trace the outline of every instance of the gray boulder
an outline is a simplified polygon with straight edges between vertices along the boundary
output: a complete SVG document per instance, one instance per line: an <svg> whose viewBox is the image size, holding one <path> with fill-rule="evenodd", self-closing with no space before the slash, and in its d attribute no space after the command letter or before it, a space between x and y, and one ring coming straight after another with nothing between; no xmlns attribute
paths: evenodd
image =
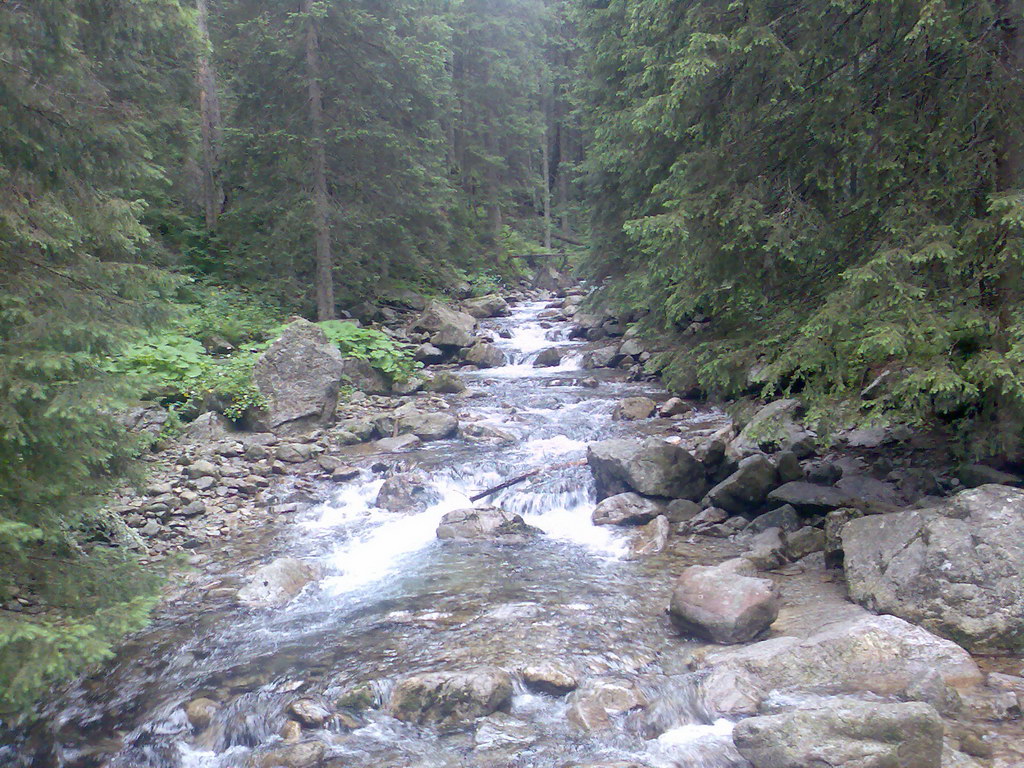
<svg viewBox="0 0 1024 768"><path fill-rule="evenodd" d="M646 707L648 703L648 699L633 681L625 678L603 677L589 680L569 697L569 707L567 713L567 718L571 724L583 731L599 731L608 729L613 725L610 717Z"/></svg>
<svg viewBox="0 0 1024 768"><path fill-rule="evenodd" d="M440 348L428 343L423 343L414 351L414 359L425 364L436 364L444 361L446 354Z"/></svg>
<svg viewBox="0 0 1024 768"><path fill-rule="evenodd" d="M847 506L853 506L855 501L850 495L834 487L817 485L812 483L795 481L783 485L768 493L767 500L770 507L777 507L788 504L804 515L826 514L832 510Z"/></svg>
<svg viewBox="0 0 1024 768"><path fill-rule="evenodd" d="M578 687L577 673L573 667L557 661L544 661L530 664L522 669L521 674L524 684L531 690L555 696L562 696L574 690Z"/></svg>
<svg viewBox="0 0 1024 768"><path fill-rule="evenodd" d="M395 686L390 699L389 709L396 719L421 725L431 725L449 729L469 726L475 718L510 709L513 691L512 681L508 674L495 667L482 667L466 671L450 671L416 674L402 680Z"/></svg>
<svg viewBox="0 0 1024 768"><path fill-rule="evenodd" d="M592 522L596 525L635 525L648 523L660 514L663 506L653 500L631 492L626 492L605 498L600 502L592 513Z"/></svg>
<svg viewBox="0 0 1024 768"><path fill-rule="evenodd" d="M401 416L396 422L397 434L412 434L424 441L428 441L444 439L452 436L457 432L459 424L458 418L449 413L439 412L424 413L420 412L412 412Z"/></svg>
<svg viewBox="0 0 1024 768"><path fill-rule="evenodd" d="M691 566L683 571L673 589L669 611L673 623L682 633L699 637L718 643L739 643L748 642L766 630L777 617L779 608L779 594L771 581L737 573L733 568Z"/></svg>
<svg viewBox="0 0 1024 768"><path fill-rule="evenodd" d="M632 421L641 420L649 418L654 414L657 407L655 401L647 397L629 397L622 400L616 407L612 415L613 420Z"/></svg>
<svg viewBox="0 0 1024 768"><path fill-rule="evenodd" d="M623 356L619 354L619 349L618 345L610 345L593 350L585 354L582 361L582 368L587 369L613 367L621 360Z"/></svg>
<svg viewBox="0 0 1024 768"><path fill-rule="evenodd" d="M645 495L696 500L703 496L707 488L704 467L683 448L656 438L649 438L641 443L625 439L611 440L590 444L587 453L588 463L595 479L598 498L603 499L616 494L632 491Z"/></svg>
<svg viewBox="0 0 1024 768"><path fill-rule="evenodd" d="M423 312L410 326L410 330L435 334L442 331L455 329L471 335L478 325L475 318L468 314L451 308L437 301L431 301Z"/></svg>
<svg viewBox="0 0 1024 768"><path fill-rule="evenodd" d="M803 521L792 506L784 505L756 517L752 520L746 530L754 534L759 533L770 528L778 528L784 532L796 531L803 526Z"/></svg>
<svg viewBox="0 0 1024 768"><path fill-rule="evenodd" d="M538 353L533 363L533 367L551 367L559 365L562 360L562 353L560 349L552 347L552 348L545 349Z"/></svg>
<svg viewBox="0 0 1024 768"><path fill-rule="evenodd" d="M318 578L319 570L311 564L294 558L285 557L277 559L258 569L248 583L237 592L237 600L250 607L278 607L284 605L298 595L305 586Z"/></svg>
<svg viewBox="0 0 1024 768"><path fill-rule="evenodd" d="M431 505L440 500L440 493L433 487L429 485L425 476L414 472L395 474L386 480L381 487L375 502L375 506L393 512L399 512L413 514L423 512Z"/></svg>
<svg viewBox="0 0 1024 768"><path fill-rule="evenodd" d="M967 652L955 644L894 616L866 615L838 622L804 639L789 636L773 638L735 649L725 649L706 654L695 664L704 674L701 685L705 705L715 715L738 716L755 714L769 693L813 693L827 695L869 693L910 698L919 681L935 673L946 686L965 690L979 685L983 679L980 670Z"/></svg>
<svg viewBox="0 0 1024 768"><path fill-rule="evenodd" d="M493 368L503 366L506 362L506 356L498 347L493 344L481 341L476 343L465 352L464 360L480 368Z"/></svg>
<svg viewBox="0 0 1024 768"><path fill-rule="evenodd" d="M392 389L392 384L389 378L366 361L353 358L345 358L343 365L343 379L355 390L373 395L382 395L390 393Z"/></svg>
<svg viewBox="0 0 1024 768"><path fill-rule="evenodd" d="M742 459L736 471L709 491L708 498L713 505L735 514L743 514L762 506L768 495L778 484L778 474L771 460L759 453Z"/></svg>
<svg viewBox="0 0 1024 768"><path fill-rule="evenodd" d="M497 507L490 506L486 507L461 509L446 513L442 518L436 532L438 539L499 539L507 541L542 534L541 530L525 523L520 515L510 513Z"/></svg>
<svg viewBox="0 0 1024 768"><path fill-rule="evenodd" d="M635 558L658 553L663 551L667 544L670 531L670 524L668 518L664 515L659 515L650 522L640 528L633 537L629 544L630 552L630 557Z"/></svg>
<svg viewBox="0 0 1024 768"><path fill-rule="evenodd" d="M291 433L307 430L333 420L337 401L339 385L346 372L346 362L337 347L329 342L322 329L312 323L300 319L290 324L283 333L258 359L254 368L254 381L267 402L266 424L272 431Z"/></svg>
<svg viewBox="0 0 1024 768"><path fill-rule="evenodd" d="M212 443L229 437L234 430L232 423L218 412L210 411L201 415L193 421L184 426L180 438L180 442L191 443Z"/></svg>
<svg viewBox="0 0 1024 768"><path fill-rule="evenodd" d="M462 302L462 307L465 313L470 315L475 318L487 318L507 316L512 313L508 304L502 297L492 294L474 298L468 299Z"/></svg>
<svg viewBox="0 0 1024 768"><path fill-rule="evenodd" d="M793 399L784 399L772 402L759 409L729 446L729 455L736 460L764 451L771 452L782 450L792 451L801 459L814 453L815 434L798 422L798 415L802 408L800 401Z"/></svg>
<svg viewBox="0 0 1024 768"><path fill-rule="evenodd" d="M869 609L899 616L954 640L979 653L1019 649L1024 641L1024 491L1006 486L988 485L962 492L936 508L869 516L847 522L841 533L845 567L851 597Z"/></svg>
<svg viewBox="0 0 1024 768"><path fill-rule="evenodd" d="M851 698L839 698L815 703L783 713L750 718L738 723L733 732L733 740L739 752L755 768L820 768L827 766L838 768L940 768L943 749L943 722L933 707L920 702L900 703L867 702Z"/></svg>
<svg viewBox="0 0 1024 768"><path fill-rule="evenodd" d="M477 338L473 334L455 326L448 326L437 332L430 337L430 344L450 353L473 346L477 342Z"/></svg>

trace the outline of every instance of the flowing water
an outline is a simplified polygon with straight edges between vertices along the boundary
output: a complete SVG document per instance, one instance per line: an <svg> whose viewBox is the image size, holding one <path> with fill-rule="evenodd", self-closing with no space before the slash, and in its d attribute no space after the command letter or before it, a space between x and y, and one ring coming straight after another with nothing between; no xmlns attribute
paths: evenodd
<svg viewBox="0 0 1024 768"><path fill-rule="evenodd" d="M319 561L325 575L285 608L258 610L211 598L199 589L185 590L145 632L133 638L103 670L71 687L51 705L46 724L16 747L0 748L0 765L125 768L248 768L268 746L278 742L288 703L301 696L330 703L355 686L368 685L378 703L385 702L395 681L413 672L497 664L513 673L530 662L563 661L589 676L628 678L638 684L652 704L644 711L614 716L611 728L587 734L566 721L567 699L530 693L519 683L510 714L490 717L461 732L445 733L401 723L376 708L357 713L349 723L307 735L327 744L327 765L340 767L561 766L620 761L658 767L724 768L742 763L732 748L728 721L710 722L694 698L684 665L691 647L672 632L664 612L672 576L687 564L669 554L629 559L629 529L592 526L593 482L585 465L539 475L488 498L546 533L521 544L438 541L434 532L443 513L470 506L469 495L535 468L583 459L588 441L637 434L639 425L611 420L613 406L625 395L660 394L647 385L626 382L621 371L584 372L578 367L584 344L566 339L568 324L541 319L544 303L522 303L509 318L484 322L508 356L508 366L461 375L477 395L453 399L464 418L479 419L516 437L515 442L492 447L445 440L399 456L367 458L360 479L324 491L324 500L289 521L265 527L245 558L224 555L218 584L239 585L252 564L286 554ZM421 514L397 514L374 508L382 461L426 473L440 500ZM681 421L651 421L642 426L690 440L722 424L722 413L702 410ZM181 707L200 695L222 702L209 728L194 734ZM531 361L541 349L563 346L563 364L535 370ZM597 387L581 387L580 380L595 374L600 380Z"/></svg>

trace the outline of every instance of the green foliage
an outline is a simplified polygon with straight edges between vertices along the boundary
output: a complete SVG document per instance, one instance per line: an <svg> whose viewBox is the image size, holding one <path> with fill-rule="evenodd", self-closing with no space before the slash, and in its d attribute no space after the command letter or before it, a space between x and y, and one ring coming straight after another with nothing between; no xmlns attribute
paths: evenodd
<svg viewBox="0 0 1024 768"><path fill-rule="evenodd" d="M354 323L335 320L318 323L330 341L338 346L344 356L366 361L393 380L404 381L423 366L413 359L411 347L399 343L383 332L372 328L357 327Z"/></svg>
<svg viewBox="0 0 1024 768"><path fill-rule="evenodd" d="M584 0L578 8L587 76L578 94L593 138L586 169L592 182L595 243L588 265L591 276L606 281L605 295L623 307L651 309L647 332L675 339L681 348L666 370L681 380L694 373L705 390L717 394L798 392L810 402L851 401L883 369L903 371L883 396L860 404L858 418L959 419L971 427L981 451L1015 452L1020 447L1024 392L1019 371L1022 245L1021 179L1015 174L1022 155L1020 73L1004 63L1006 30L1024 30L1016 5L964 4L918 0L868 4L751 2L646 0ZM713 321L696 335L687 330L698 314Z"/></svg>

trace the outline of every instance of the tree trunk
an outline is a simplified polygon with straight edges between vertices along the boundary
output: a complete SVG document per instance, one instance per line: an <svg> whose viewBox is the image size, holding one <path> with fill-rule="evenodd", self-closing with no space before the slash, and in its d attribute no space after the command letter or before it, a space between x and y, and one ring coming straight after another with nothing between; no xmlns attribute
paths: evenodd
<svg viewBox="0 0 1024 768"><path fill-rule="evenodd" d="M331 250L329 211L323 106L322 78L319 41L316 19L313 13L313 0L302 0L302 9L306 17L306 56L311 134L311 155L310 159L313 185L313 207L315 238L315 258L316 268L315 287L318 321L329 320L335 317L333 278L333 260Z"/></svg>
<svg viewBox="0 0 1024 768"><path fill-rule="evenodd" d="M200 39L200 49L197 65L197 81L200 103L202 166L202 194L207 230L213 230L223 209L225 198L220 177L220 162L222 129L221 114L215 72L211 59L211 43L208 28L208 0L196 0L197 16L197 29Z"/></svg>

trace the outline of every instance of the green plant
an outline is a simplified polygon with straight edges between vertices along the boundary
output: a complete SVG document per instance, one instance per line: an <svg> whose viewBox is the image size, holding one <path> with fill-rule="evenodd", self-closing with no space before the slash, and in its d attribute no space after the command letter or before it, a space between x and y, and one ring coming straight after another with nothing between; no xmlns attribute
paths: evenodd
<svg viewBox="0 0 1024 768"><path fill-rule="evenodd" d="M266 401L256 385L253 376L253 369L262 349L261 345L249 349L241 350L227 358L219 359L209 356L201 376L193 381L186 393L190 402L207 402L211 399L217 401L218 409L225 416L234 420L240 419L248 409L265 407Z"/></svg>
<svg viewBox="0 0 1024 768"><path fill-rule="evenodd" d="M404 381L423 366L414 360L410 346L399 343L381 331L375 329L358 327L354 323L337 320L332 320L319 323L330 341L336 345L345 356L365 361L393 380Z"/></svg>

